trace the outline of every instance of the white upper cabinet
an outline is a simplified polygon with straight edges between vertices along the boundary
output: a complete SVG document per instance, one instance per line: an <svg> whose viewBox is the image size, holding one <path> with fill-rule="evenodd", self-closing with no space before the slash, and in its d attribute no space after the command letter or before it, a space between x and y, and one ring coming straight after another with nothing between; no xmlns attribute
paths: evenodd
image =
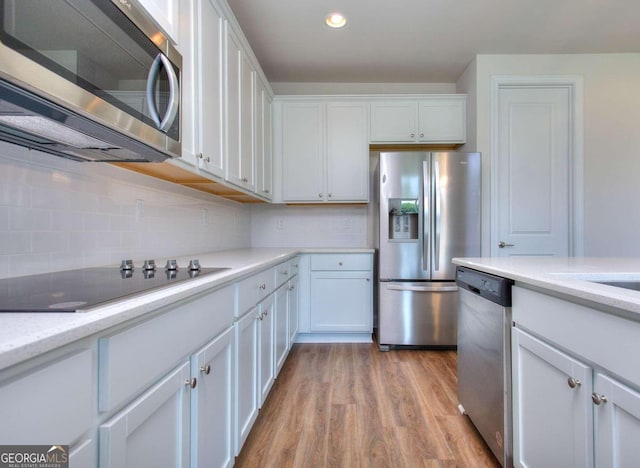
<svg viewBox="0 0 640 468"><path fill-rule="evenodd" d="M282 146L283 168L283 200L288 201L323 201L324 197L324 166L323 162L324 146L323 134L324 104L316 102L288 102L283 104L282 115Z"/></svg>
<svg viewBox="0 0 640 468"><path fill-rule="evenodd" d="M251 191L255 190L253 139L254 120L254 94L255 70L243 48L241 42L236 34L227 23L227 75L226 79L227 97L227 157L226 180Z"/></svg>
<svg viewBox="0 0 640 468"><path fill-rule="evenodd" d="M273 194L273 181L272 132L271 99L264 85L261 80L256 80L255 113L255 135L254 148L255 152L256 186L256 193L270 200Z"/></svg>
<svg viewBox="0 0 640 468"><path fill-rule="evenodd" d="M289 202L368 202L368 176L367 104L363 102L315 101L294 101L282 103L281 123L283 182L283 200Z"/></svg>
<svg viewBox="0 0 640 468"><path fill-rule="evenodd" d="M179 5L179 0L139 0L139 2L168 36L173 43L178 43L179 37L179 14L180 10Z"/></svg>
<svg viewBox="0 0 640 468"><path fill-rule="evenodd" d="M224 18L216 4L210 0L197 0L198 4L197 16L198 26L196 57L198 64L198 81L199 98L197 102L199 118L195 122L198 128L198 147L199 165L202 170L220 177L224 177L224 157L222 144L223 126L223 46Z"/></svg>
<svg viewBox="0 0 640 468"><path fill-rule="evenodd" d="M369 160L367 138L367 109L363 103L331 102L326 104L326 141L327 173L326 182L327 186L326 195L329 201L368 201L369 185Z"/></svg>
<svg viewBox="0 0 640 468"><path fill-rule="evenodd" d="M401 142L406 143L464 143L466 139L466 95L434 95L429 97L382 100L374 100L371 104L371 142L376 143Z"/></svg>

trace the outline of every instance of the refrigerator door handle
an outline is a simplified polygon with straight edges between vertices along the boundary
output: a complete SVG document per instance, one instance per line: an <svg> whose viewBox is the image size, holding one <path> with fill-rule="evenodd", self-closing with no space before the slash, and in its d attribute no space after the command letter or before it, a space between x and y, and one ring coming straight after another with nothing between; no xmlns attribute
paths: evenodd
<svg viewBox="0 0 640 468"><path fill-rule="evenodd" d="M422 240L422 258L423 270L428 272L430 278L430 262L429 258L430 244L430 205L429 201L430 191L430 183L431 179L430 174L430 161L428 160L423 161L423 179L422 190L423 194L422 221L422 229L423 233Z"/></svg>
<svg viewBox="0 0 640 468"><path fill-rule="evenodd" d="M435 225L434 229L435 231L434 235L435 239L434 252L434 269L435 271L439 270L440 256L441 219L441 194L440 167L440 162L434 159L434 194L435 216Z"/></svg>
<svg viewBox="0 0 640 468"><path fill-rule="evenodd" d="M389 285L385 287L389 290L400 291L427 292L454 292L458 291L458 287L454 285L455 286L439 286L431 285L427 286L419 285Z"/></svg>

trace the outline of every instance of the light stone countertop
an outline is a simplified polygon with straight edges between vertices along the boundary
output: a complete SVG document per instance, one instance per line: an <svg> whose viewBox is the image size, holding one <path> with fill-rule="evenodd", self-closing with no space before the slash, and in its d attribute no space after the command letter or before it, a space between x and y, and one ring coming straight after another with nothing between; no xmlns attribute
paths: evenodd
<svg viewBox="0 0 640 468"><path fill-rule="evenodd" d="M602 306L607 311L614 311L628 318L640 321L640 291L631 290L597 283L594 281L640 281L640 258L573 257L562 258L558 257L479 257L475 258L454 258L452 263L499 276L513 279L517 285L528 285L583 302L593 303L594 307Z"/></svg>
<svg viewBox="0 0 640 468"><path fill-rule="evenodd" d="M183 269L193 257L199 259L201 267L229 267L229 269L184 282L113 301L76 313L0 313L0 370L73 342L102 332L110 328L139 317L208 289L224 286L260 270L279 264L299 254L322 253L373 253L374 249L336 248L295 248L287 249L271 248L267 249L244 249L198 254L181 257L173 257ZM161 266L166 263L167 258L156 258L156 264ZM134 263L136 268L141 268L142 261Z"/></svg>

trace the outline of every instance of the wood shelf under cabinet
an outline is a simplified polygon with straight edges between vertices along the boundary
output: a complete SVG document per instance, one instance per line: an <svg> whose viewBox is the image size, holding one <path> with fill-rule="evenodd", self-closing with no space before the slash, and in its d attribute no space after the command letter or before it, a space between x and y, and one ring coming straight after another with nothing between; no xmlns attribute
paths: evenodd
<svg viewBox="0 0 640 468"><path fill-rule="evenodd" d="M266 203L264 201L215 181L198 175L184 169L178 167L166 162L160 163L111 163L114 165L129 170L201 191L234 201L242 203Z"/></svg>

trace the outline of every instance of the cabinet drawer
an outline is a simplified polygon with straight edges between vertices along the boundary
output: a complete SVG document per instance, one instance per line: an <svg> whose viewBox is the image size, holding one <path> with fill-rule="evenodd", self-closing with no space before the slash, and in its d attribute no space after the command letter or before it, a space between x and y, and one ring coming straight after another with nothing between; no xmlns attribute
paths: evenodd
<svg viewBox="0 0 640 468"><path fill-rule="evenodd" d="M628 357L640 355L640 323L593 308L536 292L522 287L515 286L512 291L513 297L513 319L517 327L527 330L587 361L625 378L640 389L640 368L635 360Z"/></svg>
<svg viewBox="0 0 640 468"><path fill-rule="evenodd" d="M242 316L248 310L254 306L264 298L275 290L275 278L274 267L251 276L242 280L236 284L238 297L238 302L237 317Z"/></svg>
<svg viewBox="0 0 640 468"><path fill-rule="evenodd" d="M369 254L323 254L321 255L311 255L311 270L344 271L372 271L372 256Z"/></svg>
<svg viewBox="0 0 640 468"><path fill-rule="evenodd" d="M2 421L0 425L0 441L4 444L18 444L22 445L41 444L71 444L92 425L94 411L93 388L93 350L83 350L16 379L0 385L0 413Z"/></svg>
<svg viewBox="0 0 640 468"><path fill-rule="evenodd" d="M197 347L233 324L234 302L233 287L229 286L173 307L165 313L124 331L99 340L99 409L104 412L112 409L130 399L136 394L153 383Z"/></svg>

